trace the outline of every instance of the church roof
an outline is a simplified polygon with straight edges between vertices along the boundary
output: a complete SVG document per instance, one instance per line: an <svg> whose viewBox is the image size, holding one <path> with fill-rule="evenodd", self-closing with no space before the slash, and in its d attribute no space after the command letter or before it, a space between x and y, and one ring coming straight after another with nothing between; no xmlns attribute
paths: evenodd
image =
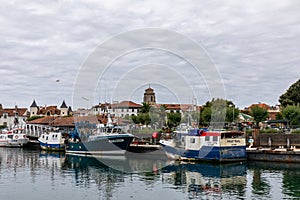
<svg viewBox="0 0 300 200"><path fill-rule="evenodd" d="M30 107L38 107L35 101L36 100L34 100Z"/></svg>
<svg viewBox="0 0 300 200"><path fill-rule="evenodd" d="M61 106L59 107L62 108L68 108L65 102L66 101L63 101Z"/></svg>
<svg viewBox="0 0 300 200"><path fill-rule="evenodd" d="M144 91L149 92L153 92L155 90L153 89L149 87L150 88L148 88Z"/></svg>

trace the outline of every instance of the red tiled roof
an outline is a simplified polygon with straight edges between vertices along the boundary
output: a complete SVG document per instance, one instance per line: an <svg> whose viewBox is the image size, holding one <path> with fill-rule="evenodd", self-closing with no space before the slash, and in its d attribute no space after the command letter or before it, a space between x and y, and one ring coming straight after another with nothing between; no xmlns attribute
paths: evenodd
<svg viewBox="0 0 300 200"><path fill-rule="evenodd" d="M111 104L111 108L140 108L143 106L141 105L131 101L121 101L123 102Z"/></svg>
<svg viewBox="0 0 300 200"><path fill-rule="evenodd" d="M99 123L98 120L97 116L93 115L91 116L78 116L73 118L75 119L73 119L75 123L80 122L86 122L91 124L95 124Z"/></svg>
<svg viewBox="0 0 300 200"><path fill-rule="evenodd" d="M27 122L30 124L39 124L53 126L57 127L60 126L64 126L73 127L75 126L75 122L85 122L93 124L95 124L99 123L98 120L97 116L81 116L75 117L71 116L69 117L51 116L46 116L41 118L40 118Z"/></svg>
<svg viewBox="0 0 300 200"><path fill-rule="evenodd" d="M46 107L40 107L37 113L37 115L47 115L47 114L49 111L51 115L60 115L60 111L61 112L57 107L58 106L48 106Z"/></svg>
<svg viewBox="0 0 300 200"><path fill-rule="evenodd" d="M148 93L151 92L152 92L155 90L150 87L144 90Z"/></svg>
<svg viewBox="0 0 300 200"><path fill-rule="evenodd" d="M100 103L97 105L93 106L93 108L105 108L110 106L110 104L108 103Z"/></svg>
<svg viewBox="0 0 300 200"><path fill-rule="evenodd" d="M27 122L30 124L37 124L50 125L55 119L56 118L58 117L56 116L47 116L40 118Z"/></svg>
<svg viewBox="0 0 300 200"><path fill-rule="evenodd" d="M158 106L165 106L166 108L166 110L176 110L189 111L189 110L193 111L194 105L190 104L158 104ZM200 111L201 107L202 106L196 106L196 111Z"/></svg>
<svg viewBox="0 0 300 200"><path fill-rule="evenodd" d="M5 108L1 110L0 111L0 115L1 117L4 113L8 113L7 114L10 118L12 115L12 117L16 116L16 113L18 113L18 116L24 116L28 113L25 112L27 112L27 108Z"/></svg>
<svg viewBox="0 0 300 200"><path fill-rule="evenodd" d="M249 110L252 110L250 109L256 106L260 107L261 108L265 108L263 109L269 110L270 108L270 106L264 103L260 103L256 104L251 104L253 105L249 106Z"/></svg>

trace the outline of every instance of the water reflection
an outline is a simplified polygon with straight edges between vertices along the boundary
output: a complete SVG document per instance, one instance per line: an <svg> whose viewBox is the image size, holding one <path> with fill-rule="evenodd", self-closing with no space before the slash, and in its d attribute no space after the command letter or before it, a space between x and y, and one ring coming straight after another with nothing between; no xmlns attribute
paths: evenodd
<svg viewBox="0 0 300 200"><path fill-rule="evenodd" d="M251 184L253 196L258 197L258 196L270 198L278 198L280 199L293 197L294 198L300 198L300 163L289 163L267 162L258 161L256 162L248 162L248 168L249 180L253 184Z"/></svg>
<svg viewBox="0 0 300 200"><path fill-rule="evenodd" d="M195 163L179 163L166 161L153 157L126 156L122 158L115 159L101 158L102 163L96 158L67 155L63 153L47 152L35 150L14 148L0 148L0 199L20 199L26 195L26 199L66 199L129 199L249 199L300 199L300 164L291 164L263 162L250 162L223 164ZM110 163L111 168L105 164ZM15 190L22 187L22 190Z"/></svg>
<svg viewBox="0 0 300 200"><path fill-rule="evenodd" d="M165 183L169 183L175 186L181 186L181 191L188 193L189 198L201 198L210 196L215 198L217 197L221 197L222 193L231 192L238 193L239 196L243 196L246 183L246 164L244 163L219 164L197 163L176 163L166 167L162 170ZM173 188L178 189L178 187Z"/></svg>

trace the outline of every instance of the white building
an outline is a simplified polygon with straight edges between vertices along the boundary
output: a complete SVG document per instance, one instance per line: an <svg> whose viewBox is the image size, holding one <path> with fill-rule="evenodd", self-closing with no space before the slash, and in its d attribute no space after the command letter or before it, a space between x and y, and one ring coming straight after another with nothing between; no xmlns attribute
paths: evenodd
<svg viewBox="0 0 300 200"><path fill-rule="evenodd" d="M136 103L131 101L123 101L119 103L114 103L110 105L109 109L109 113L113 115L114 116L118 117L122 117L122 118L126 116L137 116L139 109L141 109L142 105Z"/></svg>
<svg viewBox="0 0 300 200"><path fill-rule="evenodd" d="M111 104L107 103L100 103L97 105L92 107L92 109L90 113L93 115L100 115L109 113L111 115L116 117L120 117L122 118L126 116L130 116L137 115L139 110L142 106L142 105L136 103L131 101L124 101L120 102L115 102Z"/></svg>
<svg viewBox="0 0 300 200"><path fill-rule="evenodd" d="M10 128L16 125L21 126L25 125L25 121L26 121L28 115L28 111L27 108L18 108L16 104L15 108L3 108L1 104L0 105L0 125L5 126L6 126L9 128Z"/></svg>

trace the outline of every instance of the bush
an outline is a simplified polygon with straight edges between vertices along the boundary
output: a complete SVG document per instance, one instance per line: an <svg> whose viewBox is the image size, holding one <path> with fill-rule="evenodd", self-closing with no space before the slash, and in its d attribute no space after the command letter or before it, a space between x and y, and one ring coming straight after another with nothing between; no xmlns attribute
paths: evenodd
<svg viewBox="0 0 300 200"><path fill-rule="evenodd" d="M4 129L8 126L3 125L0 125L0 129Z"/></svg>

